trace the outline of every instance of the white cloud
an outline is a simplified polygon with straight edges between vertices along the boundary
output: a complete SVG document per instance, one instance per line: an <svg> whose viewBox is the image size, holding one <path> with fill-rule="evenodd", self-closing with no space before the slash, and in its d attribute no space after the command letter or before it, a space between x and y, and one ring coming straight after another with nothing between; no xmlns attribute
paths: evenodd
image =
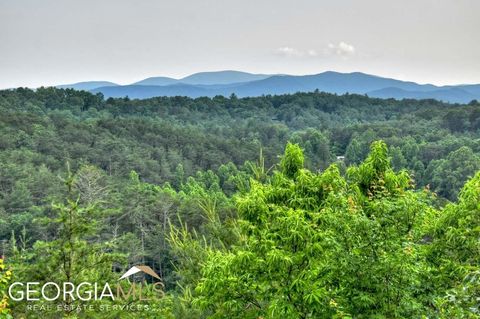
<svg viewBox="0 0 480 319"><path fill-rule="evenodd" d="M298 50L297 49L286 46L285 47L281 47L276 50L276 52L277 54L289 57L296 56L300 56L301 54L302 53Z"/></svg>
<svg viewBox="0 0 480 319"><path fill-rule="evenodd" d="M354 55L356 51L354 46L345 42L342 41L337 44L329 43L327 47L327 53L331 55L332 54L340 56L347 56Z"/></svg>
<svg viewBox="0 0 480 319"><path fill-rule="evenodd" d="M276 54L288 57L314 57L318 55L317 51L312 49L306 50L302 50L286 46L284 47L277 48L275 52Z"/></svg>
<svg viewBox="0 0 480 319"><path fill-rule="evenodd" d="M330 43L323 48L319 50L313 49L299 49L287 46L277 48L275 51L275 54L286 57L301 58L309 58L334 56L338 56L346 58L355 54L356 50L354 46L342 41L337 44Z"/></svg>

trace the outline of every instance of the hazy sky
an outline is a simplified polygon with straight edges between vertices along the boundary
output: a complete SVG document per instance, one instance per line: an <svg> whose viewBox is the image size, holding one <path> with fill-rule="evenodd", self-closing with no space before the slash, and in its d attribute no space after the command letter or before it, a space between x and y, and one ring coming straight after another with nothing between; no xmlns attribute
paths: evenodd
<svg viewBox="0 0 480 319"><path fill-rule="evenodd" d="M135 0L0 0L0 87L35 86L69 83L88 80L107 80L123 84L158 75L178 77L200 71L231 69L260 73L314 74L329 70L346 72L359 71L396 78L437 84L480 83L480 0L333 0L329 1L315 0L243 0L239 1L221 0Z"/></svg>

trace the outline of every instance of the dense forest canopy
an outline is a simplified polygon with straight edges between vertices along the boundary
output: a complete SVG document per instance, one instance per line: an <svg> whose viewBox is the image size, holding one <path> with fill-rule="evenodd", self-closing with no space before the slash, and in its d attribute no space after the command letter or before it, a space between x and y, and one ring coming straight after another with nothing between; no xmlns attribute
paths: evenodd
<svg viewBox="0 0 480 319"><path fill-rule="evenodd" d="M116 277L110 269L148 263L162 278L168 296L158 301L155 316L186 318L367 318L457 317L474 318L478 316L479 241L478 211L480 156L480 103L473 101L467 105L448 104L432 100L384 100L349 94L339 96L320 92L246 98L216 96L212 98L160 97L143 100L115 99L71 89L38 88L0 91L0 236L2 253L17 279L44 281L65 265L63 250L86 257L77 269L89 268L89 263L100 265L95 273L86 273L79 280ZM10 303L15 312L28 315L23 305ZM0 263L1 279L10 280L12 273L3 274L5 267ZM66 227L67 218L84 227ZM75 245L65 245L66 238L75 238Z"/></svg>
<svg viewBox="0 0 480 319"><path fill-rule="evenodd" d="M474 101L469 105L446 104L431 100L384 100L355 95L338 96L324 93L301 93L290 95L238 99L234 96L192 99L184 97L154 98L146 100L112 99L103 100L102 96L67 89L41 88L35 91L28 89L2 91L0 95L1 125L0 149L3 163L17 163L17 170L32 177L31 169L41 166L54 173L64 170L67 159L74 169L84 163L93 164L113 176L126 177L132 169L139 174L142 180L158 184L166 182L179 184L175 177L180 169L186 178L201 170L218 170L221 165L231 162L237 166L256 158L261 147L269 167L273 164L287 141L297 142L303 147L309 160L307 167L322 170L339 156L345 156L346 165L358 163L365 158L371 141L382 139L391 147L394 168L407 168L414 173L417 186L422 187L428 184L441 196L451 200L455 198L460 187L479 167L480 142L478 132L480 125L480 105ZM4 194L12 193L14 186L6 183L2 188Z"/></svg>

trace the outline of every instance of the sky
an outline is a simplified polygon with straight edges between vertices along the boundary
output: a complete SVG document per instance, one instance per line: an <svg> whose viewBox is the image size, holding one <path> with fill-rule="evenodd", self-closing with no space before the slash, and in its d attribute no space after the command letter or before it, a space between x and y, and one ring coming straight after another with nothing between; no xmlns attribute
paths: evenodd
<svg viewBox="0 0 480 319"><path fill-rule="evenodd" d="M288 0L170 0L0 0L0 89L24 86L33 87L71 83L90 80L103 80L126 84L153 76L168 76L178 78L200 71L233 70L272 74L314 74L329 70L344 72L362 72L404 80L441 85L449 84L480 83L480 1L476 0Z"/></svg>

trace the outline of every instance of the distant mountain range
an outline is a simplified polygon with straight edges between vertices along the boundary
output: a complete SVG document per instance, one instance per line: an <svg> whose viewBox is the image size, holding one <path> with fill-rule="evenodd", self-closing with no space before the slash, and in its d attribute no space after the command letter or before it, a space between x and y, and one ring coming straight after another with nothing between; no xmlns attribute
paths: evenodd
<svg viewBox="0 0 480 319"><path fill-rule="evenodd" d="M261 74L254 74L237 71L218 71L216 72L206 72L196 73L180 79L175 79L167 77L153 77L131 84L134 85L145 85L162 86L176 84L203 85L220 85L249 82L264 79L272 76L273 75Z"/></svg>
<svg viewBox="0 0 480 319"><path fill-rule="evenodd" d="M480 84L472 85L438 86L430 84L420 84L376 76L358 72L350 73L341 73L329 71L318 74L301 76L256 74L236 71L220 71L216 72L201 72L179 79L164 77L152 77L127 85L120 85L106 81L83 82L67 85L60 85L59 88L71 88L79 90L86 90L95 93L101 92L105 97L127 97L140 99L158 96L180 96L199 97L203 96L212 97L218 95L228 96L234 94L240 97L295 93L300 92L309 92L317 90L331 93L342 94L348 93L365 94L372 97L402 99L435 99L452 103L467 103L474 99L480 100Z"/></svg>
<svg viewBox="0 0 480 319"><path fill-rule="evenodd" d="M59 85L58 84L57 88L70 88L78 90L86 90L86 91L94 89L101 87L116 86L118 86L118 84L112 82L104 81L89 81L87 82L81 82L73 84Z"/></svg>

